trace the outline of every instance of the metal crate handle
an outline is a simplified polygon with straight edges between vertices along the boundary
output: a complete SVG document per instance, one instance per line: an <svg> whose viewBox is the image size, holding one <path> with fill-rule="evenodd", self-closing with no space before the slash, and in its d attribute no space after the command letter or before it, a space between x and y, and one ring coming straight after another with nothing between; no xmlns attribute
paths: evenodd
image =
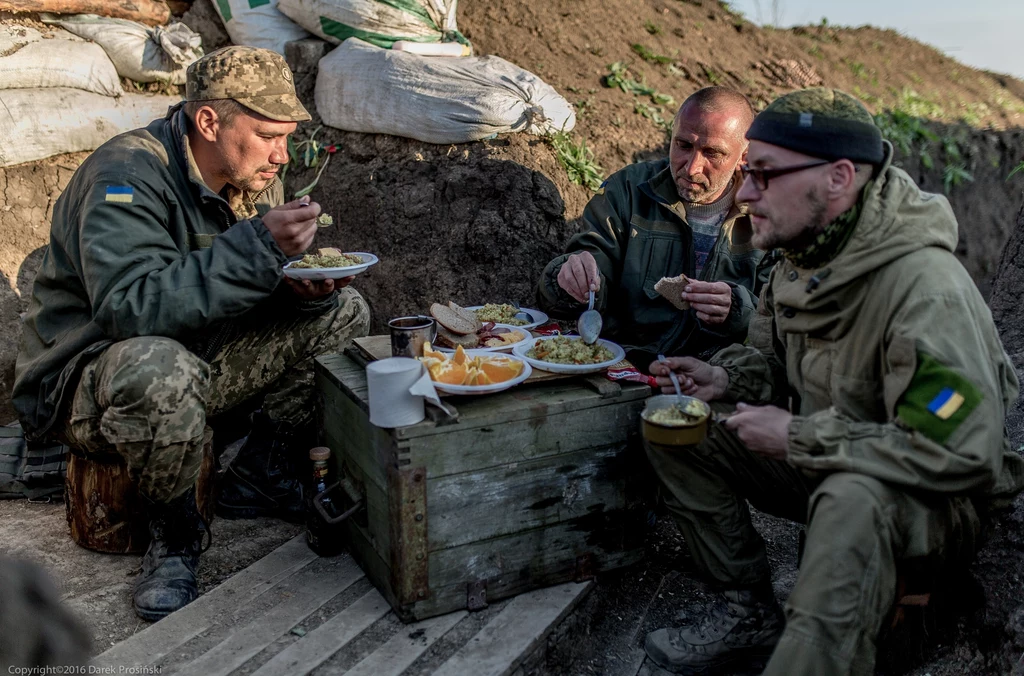
<svg viewBox="0 0 1024 676"><path fill-rule="evenodd" d="M331 525L340 524L355 514L365 506L365 498L347 476L327 487L313 498L314 507L326 524ZM342 489L348 499L352 502L353 506L337 517L331 517L323 507L322 499L338 488Z"/></svg>

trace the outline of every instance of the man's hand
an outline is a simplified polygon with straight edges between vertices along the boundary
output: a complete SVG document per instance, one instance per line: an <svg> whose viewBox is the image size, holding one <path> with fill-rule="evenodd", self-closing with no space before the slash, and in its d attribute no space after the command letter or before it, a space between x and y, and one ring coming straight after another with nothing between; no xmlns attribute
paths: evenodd
<svg viewBox="0 0 1024 676"><path fill-rule="evenodd" d="M311 244L317 229L316 219L321 210L319 204L308 202L308 197L302 200L294 201L272 209L263 216L263 223L286 256L291 257L303 253Z"/></svg>
<svg viewBox="0 0 1024 676"><path fill-rule="evenodd" d="M577 301L584 303L589 302L589 292L592 290L596 292L600 290L601 277L596 260L590 252L583 251L569 256L559 270L557 278L558 285Z"/></svg>
<svg viewBox="0 0 1024 676"><path fill-rule="evenodd" d="M285 280L295 293L303 300L316 300L328 295L337 289L343 288L347 286L354 280L354 275L340 279L314 280L299 280L287 277L286 276Z"/></svg>
<svg viewBox="0 0 1024 676"><path fill-rule="evenodd" d="M728 384L728 374L723 368L715 366L691 357L669 357L664 365L657 361L651 363L649 372L656 377L658 384L666 394L674 394L675 390L668 375L670 370L675 372L680 382L680 387L683 394L696 397L706 402L721 398L725 394Z"/></svg>
<svg viewBox="0 0 1024 676"><path fill-rule="evenodd" d="M736 412L724 422L725 426L736 433L741 442L752 451L772 459L782 461L786 459L788 452L788 429L793 416L789 412L774 406L754 406L739 402Z"/></svg>
<svg viewBox="0 0 1024 676"><path fill-rule="evenodd" d="M732 288L726 282L708 282L693 280L686 286L681 298L688 302L695 311L698 318L702 321L709 324L720 324L726 322L732 303Z"/></svg>

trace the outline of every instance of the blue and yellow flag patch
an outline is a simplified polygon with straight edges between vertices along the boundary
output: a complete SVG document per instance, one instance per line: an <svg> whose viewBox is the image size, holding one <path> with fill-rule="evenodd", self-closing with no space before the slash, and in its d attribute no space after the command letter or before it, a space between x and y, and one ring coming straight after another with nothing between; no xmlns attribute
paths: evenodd
<svg viewBox="0 0 1024 676"><path fill-rule="evenodd" d="M965 397L961 394L951 388L947 387L942 389L938 395L928 404L928 410L937 417L943 420L947 420L961 408L965 401Z"/></svg>
<svg viewBox="0 0 1024 676"><path fill-rule="evenodd" d="M105 201L109 202L124 203L132 203L133 201L134 189L129 186L107 186L105 196Z"/></svg>
<svg viewBox="0 0 1024 676"><path fill-rule="evenodd" d="M919 351L917 355L917 367L910 384L897 403L896 413L904 425L916 430L936 443L944 444L959 428L982 402L984 398L981 392L971 381L927 354Z"/></svg>

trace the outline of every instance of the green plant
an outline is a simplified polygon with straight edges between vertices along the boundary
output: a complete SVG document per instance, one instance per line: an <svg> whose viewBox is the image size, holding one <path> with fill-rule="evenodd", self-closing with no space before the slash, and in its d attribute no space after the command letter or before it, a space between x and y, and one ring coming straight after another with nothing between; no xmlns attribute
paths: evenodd
<svg viewBox="0 0 1024 676"><path fill-rule="evenodd" d="M632 51L645 61L653 63L662 64L670 63L673 61L672 57L657 54L647 47L639 43L631 44Z"/></svg>
<svg viewBox="0 0 1024 676"><path fill-rule="evenodd" d="M574 105L576 112L576 117L579 119L583 119L592 115L594 107L594 99L591 97L577 101Z"/></svg>
<svg viewBox="0 0 1024 676"><path fill-rule="evenodd" d="M316 168L317 172L312 182L294 194L294 198L300 198L311 193L329 163L331 157L337 150L337 146L333 144L325 144L316 140L316 136L322 128L321 126L315 129L307 139L296 142L293 137L289 137L287 144L290 161L281 171L281 180L284 181L288 168L301 160L305 168Z"/></svg>
<svg viewBox="0 0 1024 676"><path fill-rule="evenodd" d="M701 67L704 73L710 84L714 85L718 85L721 81L720 76L712 69L705 65L701 64Z"/></svg>
<svg viewBox="0 0 1024 676"><path fill-rule="evenodd" d="M1016 165L1010 173L1006 176L1006 181L1009 181L1015 175L1021 172L1024 172L1024 161L1022 161L1017 165Z"/></svg>
<svg viewBox="0 0 1024 676"><path fill-rule="evenodd" d="M560 132L549 137L549 142L559 161L566 170L569 180L594 192L599 191L603 178L603 168L596 163L592 150L587 147L585 139L574 142L570 135L564 132Z"/></svg>
<svg viewBox="0 0 1024 676"><path fill-rule="evenodd" d="M635 101L634 106L634 112L649 120L664 131L670 131L672 126L672 119L666 120L662 114L664 110L660 107L650 105L640 101Z"/></svg>
<svg viewBox="0 0 1024 676"><path fill-rule="evenodd" d="M644 23L644 26L647 32L652 35L659 35L662 31L661 27L657 24L649 20Z"/></svg>
<svg viewBox="0 0 1024 676"><path fill-rule="evenodd" d="M676 76L681 77L687 78L688 76L686 72L680 68L673 64L669 64L668 69L669 73Z"/></svg>
<svg viewBox="0 0 1024 676"><path fill-rule="evenodd" d="M851 71L854 76L863 79L867 79L867 74L866 69L863 63L855 61L848 61L847 63Z"/></svg>
<svg viewBox="0 0 1024 676"><path fill-rule="evenodd" d="M949 194L951 190L965 182L973 182L974 178L972 174L967 171L966 167L962 164L947 164L943 171L943 185L945 194Z"/></svg>
<svg viewBox="0 0 1024 676"><path fill-rule="evenodd" d="M609 72L603 79L603 84L607 87L621 89L623 92L636 95L644 95L649 96L655 93L655 89L646 84L636 80L632 75L627 66L623 62L619 61L608 66Z"/></svg>
<svg viewBox="0 0 1024 676"><path fill-rule="evenodd" d="M823 59L824 55L819 45L816 44L807 49L808 54L813 56L819 59Z"/></svg>

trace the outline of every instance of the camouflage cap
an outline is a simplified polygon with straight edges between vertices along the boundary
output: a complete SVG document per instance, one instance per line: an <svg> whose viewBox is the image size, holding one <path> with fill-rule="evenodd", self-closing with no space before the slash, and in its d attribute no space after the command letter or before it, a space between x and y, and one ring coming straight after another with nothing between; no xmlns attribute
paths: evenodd
<svg viewBox="0 0 1024 676"><path fill-rule="evenodd" d="M284 58L271 50L242 46L229 46L210 53L191 64L187 69L186 86L186 101L200 101L222 99L231 99L251 110L272 120L289 122L308 121L311 117L296 95L292 73Z"/></svg>
<svg viewBox="0 0 1024 676"><path fill-rule="evenodd" d="M765 142L812 156L830 160L847 159L856 162L879 164L884 158L884 149L881 133L870 113L860 101L842 91L828 88L810 88L789 93L775 100L756 117L747 133L747 139Z"/></svg>

